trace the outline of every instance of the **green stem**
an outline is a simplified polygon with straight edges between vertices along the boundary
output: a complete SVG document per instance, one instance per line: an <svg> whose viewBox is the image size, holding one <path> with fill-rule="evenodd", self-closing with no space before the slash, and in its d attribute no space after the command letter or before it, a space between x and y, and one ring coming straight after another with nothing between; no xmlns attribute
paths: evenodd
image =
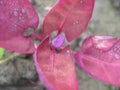
<svg viewBox="0 0 120 90"><path fill-rule="evenodd" d="M3 58L0 58L0 64L5 62L11 59L21 55L22 54L17 53L13 53L13 54Z"/></svg>

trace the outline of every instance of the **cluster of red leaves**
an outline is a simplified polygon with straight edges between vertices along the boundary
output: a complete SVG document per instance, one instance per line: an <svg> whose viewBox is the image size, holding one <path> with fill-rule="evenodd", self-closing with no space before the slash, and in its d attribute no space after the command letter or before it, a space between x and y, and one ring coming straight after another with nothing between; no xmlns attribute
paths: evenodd
<svg viewBox="0 0 120 90"><path fill-rule="evenodd" d="M69 43L70 42L78 37L85 30L90 19L91 18L94 5L94 0L58 0L58 1L50 11L49 11L44 20L42 28L42 36L44 36L41 43L38 45L37 49L35 49L34 44L32 40L32 35L26 36L24 34L28 28L32 28L36 29L38 25L39 20L37 12L36 12L31 3L27 0L0 0L0 46L9 50L18 52L23 53L34 53L34 59L36 68L39 76L41 80L49 90L78 90L78 83L76 75L75 65L73 59L73 57L75 57L77 62L83 70L84 70L94 77L104 82L119 86L120 84L120 79L119 81L120 76L119 71L120 63L119 65L120 55L120 39L110 36L100 35L92 36L92 35L86 38L83 43L80 51L75 53L70 49L69 44L65 45L66 39ZM51 40L51 34L55 31L57 31L57 35Z"/></svg>

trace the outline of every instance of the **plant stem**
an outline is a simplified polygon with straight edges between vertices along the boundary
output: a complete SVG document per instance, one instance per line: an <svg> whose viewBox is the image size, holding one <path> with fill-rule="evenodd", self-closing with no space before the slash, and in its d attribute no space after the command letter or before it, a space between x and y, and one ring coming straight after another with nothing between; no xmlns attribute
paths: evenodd
<svg viewBox="0 0 120 90"><path fill-rule="evenodd" d="M0 59L0 64L5 62L11 59L20 55L22 54L17 53L13 53L13 54L6 57Z"/></svg>
<svg viewBox="0 0 120 90"><path fill-rule="evenodd" d="M40 40L43 40L44 37L37 34L38 33L34 33L32 34L31 35L31 36L36 38Z"/></svg>
<svg viewBox="0 0 120 90"><path fill-rule="evenodd" d="M74 55L78 52L71 50L71 54Z"/></svg>

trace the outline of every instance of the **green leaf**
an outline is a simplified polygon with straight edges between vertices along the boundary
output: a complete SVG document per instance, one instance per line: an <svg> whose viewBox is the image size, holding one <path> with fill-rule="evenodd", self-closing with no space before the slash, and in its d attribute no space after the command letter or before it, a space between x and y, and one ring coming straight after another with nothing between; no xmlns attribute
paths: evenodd
<svg viewBox="0 0 120 90"><path fill-rule="evenodd" d="M0 48L0 58L2 58L5 50L4 48Z"/></svg>

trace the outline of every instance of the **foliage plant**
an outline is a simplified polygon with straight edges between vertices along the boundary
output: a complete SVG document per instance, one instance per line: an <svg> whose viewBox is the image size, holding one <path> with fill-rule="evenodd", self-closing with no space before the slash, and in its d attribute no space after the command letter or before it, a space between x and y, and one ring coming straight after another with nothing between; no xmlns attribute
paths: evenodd
<svg viewBox="0 0 120 90"><path fill-rule="evenodd" d="M76 76L75 63L73 60L73 56L74 57L79 66L89 74L95 78L107 83L112 84L118 86L120 86L120 76L119 72L120 64L120 38L104 35L93 35L89 36L83 41L81 49L79 52L72 51L70 47L70 42L74 40L82 34L85 30L89 22L92 15L94 4L94 0L58 0L57 2L52 8L46 15L42 26L42 32L39 36L35 31L35 30L38 26L39 22L39 18L37 13L35 9L31 3L27 0L0 0L0 47L16 52L27 54L33 53L34 55L34 60L38 75L40 79L47 88L49 90L78 90L78 80ZM33 37L35 37L41 41L39 45L38 45L36 49L35 46L33 42ZM34 28L34 32L30 33L30 28ZM24 34L29 31L29 34ZM55 34L52 32L56 32Z"/></svg>

